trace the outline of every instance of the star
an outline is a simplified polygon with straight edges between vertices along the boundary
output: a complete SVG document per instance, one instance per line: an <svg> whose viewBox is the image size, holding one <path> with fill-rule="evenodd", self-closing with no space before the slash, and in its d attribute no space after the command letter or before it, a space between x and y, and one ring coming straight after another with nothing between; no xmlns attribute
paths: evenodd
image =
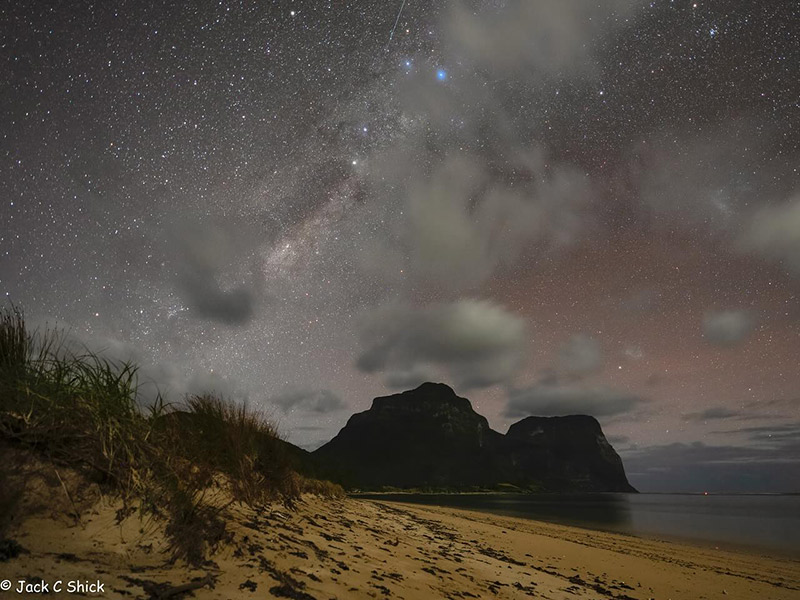
<svg viewBox="0 0 800 600"><path fill-rule="evenodd" d="M97 338L132 345L180 393L191 376L228 376L257 407L288 385L331 391L347 399L347 410L330 418L294 410L287 419L293 442L311 444L329 440L350 413L386 391L385 383L419 373L443 378L473 370L478 381L493 381L470 358L480 337L503 339L507 332L488 321L485 330L462 329L462 323L481 323L481 315L454 313L448 333L465 344L462 357L428 349L418 366L416 334L463 299L484 299L519 318L526 333L520 356L488 355L485 367L517 366L508 382L458 391L486 409L491 424L504 428L509 389L536 384L548 371L565 386L606 388L648 400L652 421L629 422L631 442L643 447L668 442L693 443L709 432L699 419L680 431L676 414L775 398L794 399L800 384L794 358L800 354L796 219L799 152L791 134L800 128L792 66L800 63L800 48L786 30L796 11L790 2L489 2L476 12L421 2L213 2L202 10L173 14L164 3L142 0L146 8L127 14L99 3L58 3L42 11L35 2L12 3L11 19L21 25L7 43L6 169L0 169L0 296L23 306L42 322L55 317L78 330L90 325ZM362 370L359 360L365 319L389 306L425 316L402 332L383 322L385 371ZM598 367L574 382L561 378L557 363L561 346L582 333ZM734 312L748 334L723 345L710 343L703 323L718 312ZM715 433L720 444L738 444L743 440ZM795 404L780 409L800 422Z"/></svg>

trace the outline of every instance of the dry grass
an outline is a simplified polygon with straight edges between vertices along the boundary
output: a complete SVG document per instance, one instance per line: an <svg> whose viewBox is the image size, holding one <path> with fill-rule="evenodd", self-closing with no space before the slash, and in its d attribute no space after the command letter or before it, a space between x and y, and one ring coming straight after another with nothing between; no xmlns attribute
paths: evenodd
<svg viewBox="0 0 800 600"><path fill-rule="evenodd" d="M307 493L316 495L325 498L342 498L346 496L344 489L341 485L327 480L311 479L296 475L299 479L299 488L302 493Z"/></svg>
<svg viewBox="0 0 800 600"><path fill-rule="evenodd" d="M273 425L260 413L244 405L230 403L213 395L188 396L182 409L165 416L159 434L165 437L162 445L170 447L170 451L189 461L197 471L205 473L207 480L215 473L224 473L231 482L233 497L238 500L252 503L274 499L282 495L294 496L290 480L293 474L290 464Z"/></svg>
<svg viewBox="0 0 800 600"><path fill-rule="evenodd" d="M91 352L77 354L67 349L58 330L27 331L22 312L14 307L0 311L0 441L34 451L40 459L78 470L108 493L117 494L143 512L164 518L175 556L198 562L226 536L221 507L213 491L225 488L228 498L252 504L280 498L290 504L304 492L333 496L343 494L340 486L306 479L293 472L290 459L272 424L259 412L211 395L189 396L182 405L170 408L160 399L143 412L137 401L136 366L130 363L109 361ZM0 513L8 514L14 509L15 495L0 494ZM0 489L6 489L6 475L0 472Z"/></svg>

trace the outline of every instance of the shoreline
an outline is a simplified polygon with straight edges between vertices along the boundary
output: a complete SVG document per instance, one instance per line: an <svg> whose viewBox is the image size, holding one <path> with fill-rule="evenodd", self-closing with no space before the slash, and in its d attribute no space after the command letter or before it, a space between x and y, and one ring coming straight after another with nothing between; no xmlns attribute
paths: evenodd
<svg viewBox="0 0 800 600"><path fill-rule="evenodd" d="M539 492L513 491L499 491L495 490L481 491L437 491L431 492L410 490L412 491L386 491L377 492L371 491L347 493L347 497L356 498L370 496L393 495L436 495L457 496L480 495L504 495L527 496L557 496L572 495L576 496L597 495L606 495L679 496L736 497L740 496L745 497L753 496L757 497L790 496L800 496L800 492L772 492L750 493L727 493L717 492L713 493L695 492L643 492L639 491L633 492L557 492L543 491Z"/></svg>
<svg viewBox="0 0 800 600"><path fill-rule="evenodd" d="M500 507L459 506L445 503L404 501L404 497L446 498L463 497L490 497L529 498L565 497L570 498L615 496L628 495L620 492L562 493L548 493L522 494L502 492L467 492L463 493L415 492L371 492L347 495L354 499L400 503L410 506L441 508L552 524L655 541L682 544L702 548L722 550L786 559L800 560L800 546L795 547L766 542L741 541L670 533L661 531L633 530L633 528L606 526L601 522L575 519L540 513L527 513L510 510L505 511ZM649 496L684 496L707 497L794 496L798 494L708 494L650 493L636 493L634 497Z"/></svg>
<svg viewBox="0 0 800 600"><path fill-rule="evenodd" d="M550 525L570 529L574 529L589 533L593 532L623 537L641 541L688 546L701 550L720 551L779 560L800 561L800 550L796 551L789 550L783 551L778 548L759 545L738 544L733 542L718 541L674 535L667 535L622 531L572 523L549 520L534 516L526 517L510 514L506 515L491 511L472 508L462 508L449 506L404 502L400 500L374 500L363 498L368 501L397 503L409 508L439 508L456 513L465 513L464 518L495 517L530 522L546 526Z"/></svg>
<svg viewBox="0 0 800 600"><path fill-rule="evenodd" d="M68 524L63 517L41 516L27 519L15 536L27 552L3 564L3 569L13 581L19 577L103 579L109 597L150 598L155 590L163 591L194 584L196 598L280 597L306 600L355 599L400 600L490 598L513 599L528 597L562 600L578 598L633 600L764 598L787 600L800 596L800 561L682 544L461 509L350 498L328 500L307 494L293 511L279 504L253 508L233 503L225 515L229 535L201 568L169 561L163 532L151 521L145 525L135 514L116 524L117 505L109 499L102 500L77 524Z"/></svg>
<svg viewBox="0 0 800 600"><path fill-rule="evenodd" d="M503 532L512 531L535 538L545 537L554 540L563 548L575 544L594 551L592 559L583 563L573 554L571 562L567 552L562 556L569 570L577 572L598 560L597 551L607 550L619 555L647 557L650 568L633 571L626 568L627 559L620 560L617 569L620 576L628 575L631 581L641 578L637 585L653 581L652 568L660 569L671 563L692 571L692 575L698 575L694 569L698 567L704 571L751 581L758 577L748 571L756 565L768 571L776 565L788 567L792 575L785 588L790 597L800 596L800 557L768 554L756 551L752 548L724 547L699 543L695 540L664 539L621 532L606 531L474 510L396 502L405 509L435 516L446 522L451 518L460 519L487 527L503 528ZM719 595L711 588L713 581L702 582L693 579L698 586L706 588L703 593L693 588L686 588L687 595L681 595L680 585L673 590L672 598L713 598ZM758 597L783 598L777 590L784 587L781 583L768 595L738 595L742 590L723 588L723 597Z"/></svg>

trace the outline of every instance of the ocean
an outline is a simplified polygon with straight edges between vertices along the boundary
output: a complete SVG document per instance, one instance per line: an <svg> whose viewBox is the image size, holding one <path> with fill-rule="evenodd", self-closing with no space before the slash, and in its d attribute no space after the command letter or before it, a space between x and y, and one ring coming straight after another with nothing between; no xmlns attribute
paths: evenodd
<svg viewBox="0 0 800 600"><path fill-rule="evenodd" d="M452 507L620 533L663 539L693 542L705 545L784 555L800 559L800 495L767 495L617 494L552 494L530 495L508 494L375 494L360 496L365 498Z"/></svg>

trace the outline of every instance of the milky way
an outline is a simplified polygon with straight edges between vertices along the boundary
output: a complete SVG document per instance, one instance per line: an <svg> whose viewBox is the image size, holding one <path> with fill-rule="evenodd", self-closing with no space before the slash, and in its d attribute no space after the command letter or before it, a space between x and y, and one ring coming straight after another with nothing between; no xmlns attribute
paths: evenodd
<svg viewBox="0 0 800 600"><path fill-rule="evenodd" d="M792 2L611 1L598 4L555 1L535 2L231 2L178 7L145 2L92 4L19 2L2 10L3 87L0 294L25 309L29 322L64 325L77 342L141 364L143 402L158 387L173 397L211 389L266 409L290 441L312 448L332 437L353 411L366 409L374 396L432 379L449 381L502 431L522 415L585 412L597 415L641 489L697 489L713 470L722 486L782 490L798 470L780 474L780 464L800 465L800 199L798 7ZM753 460L765 466L757 482L746 469ZM694 451L695 472L675 462Z"/></svg>

